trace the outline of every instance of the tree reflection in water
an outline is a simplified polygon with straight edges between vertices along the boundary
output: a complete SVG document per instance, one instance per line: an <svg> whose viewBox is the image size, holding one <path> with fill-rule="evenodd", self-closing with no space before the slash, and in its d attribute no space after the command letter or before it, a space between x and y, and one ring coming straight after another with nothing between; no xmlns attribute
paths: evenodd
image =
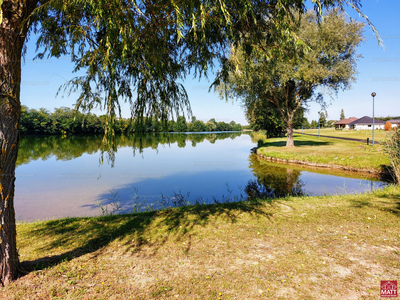
<svg viewBox="0 0 400 300"><path fill-rule="evenodd" d="M301 172L286 166L280 166L260 161L255 154L249 155L250 168L256 178L253 180L249 180L244 190L246 193L249 199L266 198L275 198L288 196L303 196L305 193L303 189L304 183L299 179Z"/></svg>
<svg viewBox="0 0 400 300"><path fill-rule="evenodd" d="M153 133L145 134L139 139L132 135L119 135L114 138L114 146L112 150L104 147L102 135L94 136L77 135L73 136L25 136L21 137L20 146L18 154L17 165L27 164L31 161L41 159L44 161L51 157L55 156L57 160L70 160L81 156L86 153L91 154L101 151L105 153L110 152L112 156L119 148L130 147L133 149L133 154L135 154L137 149L140 154L146 149L157 149L161 145L168 145L177 143L178 147L183 148L189 145L195 147L197 143L200 143L206 140L213 144L217 140L222 140L228 138L234 139L242 134L241 132L224 132L219 134L211 133L198 133L194 134L188 133L179 133L175 134L161 133Z"/></svg>

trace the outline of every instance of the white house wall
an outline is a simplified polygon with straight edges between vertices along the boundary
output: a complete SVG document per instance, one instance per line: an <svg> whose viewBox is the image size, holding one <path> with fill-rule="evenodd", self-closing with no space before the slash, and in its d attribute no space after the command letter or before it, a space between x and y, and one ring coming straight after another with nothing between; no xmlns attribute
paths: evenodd
<svg viewBox="0 0 400 300"><path fill-rule="evenodd" d="M373 130L372 125L366 124L355 124L354 127L355 130ZM384 129L384 124L375 124L375 129Z"/></svg>

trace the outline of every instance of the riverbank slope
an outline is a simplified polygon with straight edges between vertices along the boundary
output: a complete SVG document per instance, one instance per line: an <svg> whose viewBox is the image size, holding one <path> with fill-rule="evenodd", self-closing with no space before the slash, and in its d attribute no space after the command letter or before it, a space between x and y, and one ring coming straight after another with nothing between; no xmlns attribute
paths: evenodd
<svg viewBox="0 0 400 300"><path fill-rule="evenodd" d="M286 198L269 201L242 202L225 204L193 206L138 214L91 218L77 218L18 224L18 245L21 262L28 274L0 291L2 299L130 299L262 299L343 299L378 298L380 294L380 280L400 280L400 248L398 227L400 215L400 190L398 186L389 186L382 190L362 195Z"/></svg>

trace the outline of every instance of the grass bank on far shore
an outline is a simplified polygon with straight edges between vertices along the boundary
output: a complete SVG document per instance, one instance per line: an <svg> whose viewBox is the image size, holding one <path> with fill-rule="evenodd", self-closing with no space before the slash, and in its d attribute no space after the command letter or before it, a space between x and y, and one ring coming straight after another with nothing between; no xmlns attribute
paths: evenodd
<svg viewBox="0 0 400 300"><path fill-rule="evenodd" d="M215 205L204 205L137 214L90 218L76 218L30 223L22 223L17 226L20 258L27 274L9 286L0 289L1 299L354 299L378 299L380 294L380 280L400 280L400 236L398 231L400 218L400 187L391 185L382 190L362 195L289 198L266 201L241 202Z"/></svg>
<svg viewBox="0 0 400 300"><path fill-rule="evenodd" d="M257 153L268 157L296 160L313 163L330 164L351 167L355 169L371 170L376 171L381 171L383 166L389 166L390 162L388 157L383 151L383 147L377 144L373 147L362 143L342 140L294 134L294 142L296 147L289 148L285 147L286 143L286 137L282 138L276 138L266 139L262 145L257 151Z"/></svg>
<svg viewBox="0 0 400 300"><path fill-rule="evenodd" d="M336 130L333 128L321 128L320 131L320 135L330 136L335 137L339 137L355 139L367 140L368 137L372 144L372 130ZM375 130L374 135L375 141L381 142L385 140L387 137L388 132L381 130ZM318 135L318 129L296 129L295 132L300 134L303 132L309 134L314 134Z"/></svg>

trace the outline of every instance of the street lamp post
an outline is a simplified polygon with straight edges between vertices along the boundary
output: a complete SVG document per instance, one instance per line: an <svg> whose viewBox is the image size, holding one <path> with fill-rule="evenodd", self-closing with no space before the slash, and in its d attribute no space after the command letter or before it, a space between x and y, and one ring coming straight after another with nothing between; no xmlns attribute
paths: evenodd
<svg viewBox="0 0 400 300"><path fill-rule="evenodd" d="M318 128L318 135L320 139L320 113L319 111L319 115Z"/></svg>
<svg viewBox="0 0 400 300"><path fill-rule="evenodd" d="M373 98L373 133L372 142L372 146L374 146L374 98L376 95L376 93L374 92L372 92L371 95Z"/></svg>

